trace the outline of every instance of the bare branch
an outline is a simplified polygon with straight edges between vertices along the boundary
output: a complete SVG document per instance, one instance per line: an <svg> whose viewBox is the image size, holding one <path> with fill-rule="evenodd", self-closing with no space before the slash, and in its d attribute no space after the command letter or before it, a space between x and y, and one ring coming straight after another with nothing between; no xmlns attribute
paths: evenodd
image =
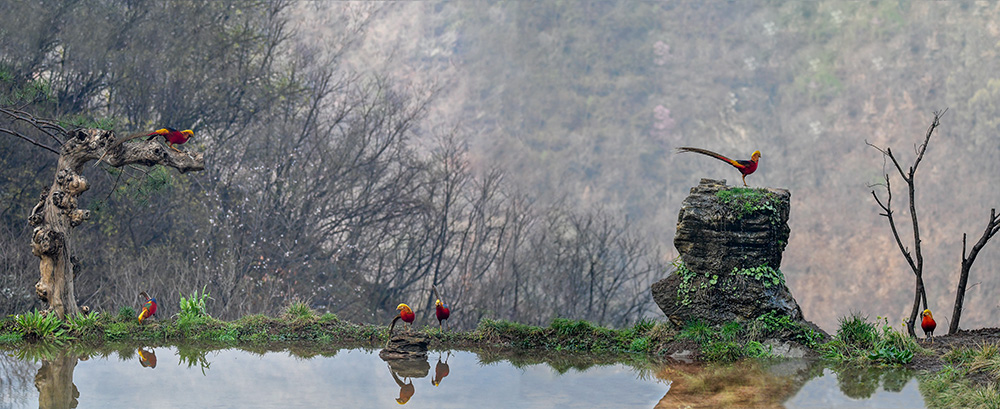
<svg viewBox="0 0 1000 409"><path fill-rule="evenodd" d="M4 133L23 139L32 144L41 148L45 149L58 155L59 153L57 150L48 146L35 141L19 132L17 132L7 128L0 128L0 133Z"/></svg>
<svg viewBox="0 0 1000 409"><path fill-rule="evenodd" d="M23 122L28 124L47 135L61 146L64 142L56 135L63 136L67 135L68 131L53 121L36 118L29 113L18 110L6 108L0 108L0 112L10 117L15 121Z"/></svg>

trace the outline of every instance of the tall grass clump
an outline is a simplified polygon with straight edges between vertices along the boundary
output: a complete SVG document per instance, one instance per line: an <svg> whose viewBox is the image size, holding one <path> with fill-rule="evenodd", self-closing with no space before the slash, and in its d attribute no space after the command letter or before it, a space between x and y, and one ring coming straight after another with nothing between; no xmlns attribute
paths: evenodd
<svg viewBox="0 0 1000 409"><path fill-rule="evenodd" d="M200 294L196 289L188 298L181 294L179 303L180 311L178 314L177 323L178 328L185 331L193 325L204 323L209 316L207 311L206 302L212 295L203 288Z"/></svg>
<svg viewBox="0 0 1000 409"><path fill-rule="evenodd" d="M838 362L845 363L886 365L890 366L907 364L912 361L914 354L923 350L913 338L889 325L885 317L878 317L874 323L869 322L867 317L858 312L853 312L850 316L841 318L838 332L833 340L821 346L824 358Z"/></svg>
<svg viewBox="0 0 1000 409"><path fill-rule="evenodd" d="M285 318L291 320L310 320L316 317L316 313L311 309L308 303L300 301L296 301L289 304L284 313Z"/></svg>

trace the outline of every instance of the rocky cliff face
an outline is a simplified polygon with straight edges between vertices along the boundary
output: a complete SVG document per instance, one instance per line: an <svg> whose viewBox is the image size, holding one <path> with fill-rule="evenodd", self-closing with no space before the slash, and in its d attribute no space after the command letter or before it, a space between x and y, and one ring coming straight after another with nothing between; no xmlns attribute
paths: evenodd
<svg viewBox="0 0 1000 409"><path fill-rule="evenodd" d="M699 185L693 188L681 207L674 244L680 255L674 273L651 286L654 299L674 325L681 326L695 318L713 326L735 321L742 322L754 320L765 314L784 315L798 322L805 322L800 308L788 290L780 270L781 257L789 236L790 229L787 224L790 208L790 193L783 189L750 189L729 187L722 181L703 179Z"/></svg>

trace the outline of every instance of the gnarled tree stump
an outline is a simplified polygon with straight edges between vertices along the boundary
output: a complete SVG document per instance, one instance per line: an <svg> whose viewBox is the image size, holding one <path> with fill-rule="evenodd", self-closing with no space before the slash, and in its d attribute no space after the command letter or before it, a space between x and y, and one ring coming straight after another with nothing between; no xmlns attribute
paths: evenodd
<svg viewBox="0 0 1000 409"><path fill-rule="evenodd" d="M61 148L54 183L41 197L29 216L29 222L34 228L31 243L32 254L40 258L40 281L35 285L36 295L49 306L47 311L55 313L61 318L81 311L76 302L74 290L75 273L73 268L70 235L72 229L91 217L89 210L78 209L78 197L89 188L88 183L81 171L86 163L100 158L111 166L120 167L135 164L150 166L158 164L175 168L182 173L204 169L204 159L202 153L176 152L155 141L140 141L133 143L115 143L117 139L112 131L97 129L77 129L69 132L69 138Z"/></svg>

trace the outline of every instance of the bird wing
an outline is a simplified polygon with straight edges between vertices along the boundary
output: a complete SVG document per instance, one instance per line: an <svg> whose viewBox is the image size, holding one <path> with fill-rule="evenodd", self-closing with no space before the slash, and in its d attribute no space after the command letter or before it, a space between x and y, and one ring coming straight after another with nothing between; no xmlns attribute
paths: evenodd
<svg viewBox="0 0 1000 409"><path fill-rule="evenodd" d="M687 147L677 147L678 152L692 152L710 156L728 163L737 168L742 169L746 167L741 161L737 161L729 158L717 153L707 150L699 148Z"/></svg>

